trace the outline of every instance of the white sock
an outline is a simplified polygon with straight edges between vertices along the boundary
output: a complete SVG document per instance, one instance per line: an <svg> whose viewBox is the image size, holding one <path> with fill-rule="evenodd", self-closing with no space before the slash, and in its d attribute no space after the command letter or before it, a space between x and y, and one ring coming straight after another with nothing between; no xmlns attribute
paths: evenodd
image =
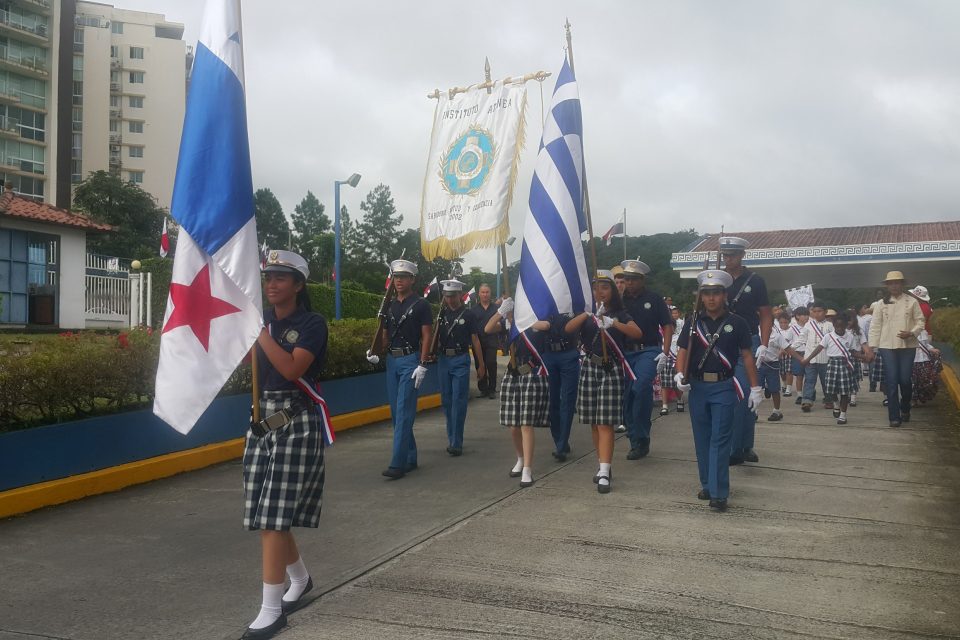
<svg viewBox="0 0 960 640"><path fill-rule="evenodd" d="M282 612L281 605L281 601L284 590L284 584L273 584L263 583L263 600L260 612L258 616L248 627L252 629L260 629L268 626L274 622L280 617Z"/></svg>
<svg viewBox="0 0 960 640"><path fill-rule="evenodd" d="M532 472L531 467L526 467L522 467L522 471L521 482L532 482Z"/></svg>
<svg viewBox="0 0 960 640"><path fill-rule="evenodd" d="M599 477L598 484L609 485L610 483L611 463L599 463Z"/></svg>
<svg viewBox="0 0 960 640"><path fill-rule="evenodd" d="M511 469L512 473L519 473L524 468L523 465L523 459L522 457L518 457L515 466Z"/></svg>
<svg viewBox="0 0 960 640"><path fill-rule="evenodd" d="M773 412L774 414L783 416L782 415L782 411L779 409L774 409Z"/></svg>
<svg viewBox="0 0 960 640"><path fill-rule="evenodd" d="M283 597L283 601L290 602L294 602L299 599L307 585L309 580L309 575L301 556L296 562L287 566L286 571L291 583L289 588Z"/></svg>
<svg viewBox="0 0 960 640"><path fill-rule="evenodd" d="M853 403L856 403L857 399L857 398L856 394L852 394L851 397L850 401Z"/></svg>
<svg viewBox="0 0 960 640"><path fill-rule="evenodd" d="M841 411L839 415L838 419L846 419L846 413L845 411Z"/></svg>
<svg viewBox="0 0 960 640"><path fill-rule="evenodd" d="M789 394L792 393L791 387L790 385L786 385L785 388L785 394Z"/></svg>

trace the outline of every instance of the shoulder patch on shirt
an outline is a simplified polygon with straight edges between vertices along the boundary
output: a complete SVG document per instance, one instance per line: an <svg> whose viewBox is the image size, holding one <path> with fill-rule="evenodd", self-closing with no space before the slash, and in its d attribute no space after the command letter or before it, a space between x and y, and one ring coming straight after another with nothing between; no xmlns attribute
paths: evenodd
<svg viewBox="0 0 960 640"><path fill-rule="evenodd" d="M299 337L299 332L294 329L289 329L282 335L282 340L290 344L294 344L298 341Z"/></svg>
<svg viewBox="0 0 960 640"><path fill-rule="evenodd" d="M729 333L731 333L733 330L733 326L730 324L726 324L724 327L724 332Z"/></svg>
<svg viewBox="0 0 960 640"><path fill-rule="evenodd" d="M744 288L744 292L746 293L750 293L752 291L752 287L749 285L748 285Z"/></svg>
<svg viewBox="0 0 960 640"><path fill-rule="evenodd" d="M644 302L644 308L649 310L650 308L651 310L652 306L650 302L646 302L645 304Z"/></svg>

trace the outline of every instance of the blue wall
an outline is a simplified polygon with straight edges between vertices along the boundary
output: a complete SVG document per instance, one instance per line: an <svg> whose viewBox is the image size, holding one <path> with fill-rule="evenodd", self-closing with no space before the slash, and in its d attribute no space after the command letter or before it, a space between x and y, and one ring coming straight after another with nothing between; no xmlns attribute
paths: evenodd
<svg viewBox="0 0 960 640"><path fill-rule="evenodd" d="M12 432L0 435L0 491L84 473L237 438L244 436L249 422L250 395L244 394L219 398L209 407L189 434L183 436L154 416L151 410L141 410ZM372 374L323 382L320 389L333 416L387 404L385 374L381 372ZM431 395L440 391L435 367L428 367L428 375L420 390L420 395Z"/></svg>

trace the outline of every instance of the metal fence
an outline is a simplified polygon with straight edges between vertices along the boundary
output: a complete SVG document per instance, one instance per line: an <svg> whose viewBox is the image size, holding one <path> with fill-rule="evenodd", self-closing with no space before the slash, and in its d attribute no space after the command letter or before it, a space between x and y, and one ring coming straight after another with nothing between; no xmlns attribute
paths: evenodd
<svg viewBox="0 0 960 640"><path fill-rule="evenodd" d="M103 322L132 327L152 324L152 273L130 272L129 261L113 257L87 253L86 260L85 314L87 321Z"/></svg>

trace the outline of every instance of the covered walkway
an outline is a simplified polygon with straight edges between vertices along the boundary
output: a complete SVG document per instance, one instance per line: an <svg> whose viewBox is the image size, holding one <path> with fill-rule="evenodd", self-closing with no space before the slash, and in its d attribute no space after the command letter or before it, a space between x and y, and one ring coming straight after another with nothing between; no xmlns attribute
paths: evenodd
<svg viewBox="0 0 960 640"><path fill-rule="evenodd" d="M927 286L956 285L960 277L960 221L753 232L728 231L723 234L746 238L751 243L744 260L745 265L764 277L769 289L786 289L809 284L828 289L879 287L883 277L890 270L902 270L911 284L922 284ZM684 278L694 278L708 259L715 265L719 234L704 236L684 251L672 255L670 266Z"/></svg>
<svg viewBox="0 0 960 640"><path fill-rule="evenodd" d="M400 481L389 481L378 475L389 454L391 431L386 423L345 432L327 456L328 474L321 528L300 533L301 550L317 584L310 605L292 616L280 639L299 640L358 638L738 638L838 638L903 639L960 637L960 426L948 396L942 392L934 405L914 410L914 420L900 429L888 429L879 394L864 393L847 426L839 428L826 410L805 414L788 402L783 423L758 422L759 464L732 468L731 510L716 515L698 500L689 414L671 414L655 421L651 456L629 463L623 438L616 445L613 492L600 496L591 481L596 465L586 426L574 425L573 458L563 465L552 460L545 431L538 431L534 487L522 490L506 475L514 456L506 433L497 424L497 401L471 400L463 457L448 457L440 410L419 414L416 426L421 468ZM51 638L75 640L238 638L260 603L258 536L241 530L241 464L233 462L0 522L0 640Z"/></svg>

